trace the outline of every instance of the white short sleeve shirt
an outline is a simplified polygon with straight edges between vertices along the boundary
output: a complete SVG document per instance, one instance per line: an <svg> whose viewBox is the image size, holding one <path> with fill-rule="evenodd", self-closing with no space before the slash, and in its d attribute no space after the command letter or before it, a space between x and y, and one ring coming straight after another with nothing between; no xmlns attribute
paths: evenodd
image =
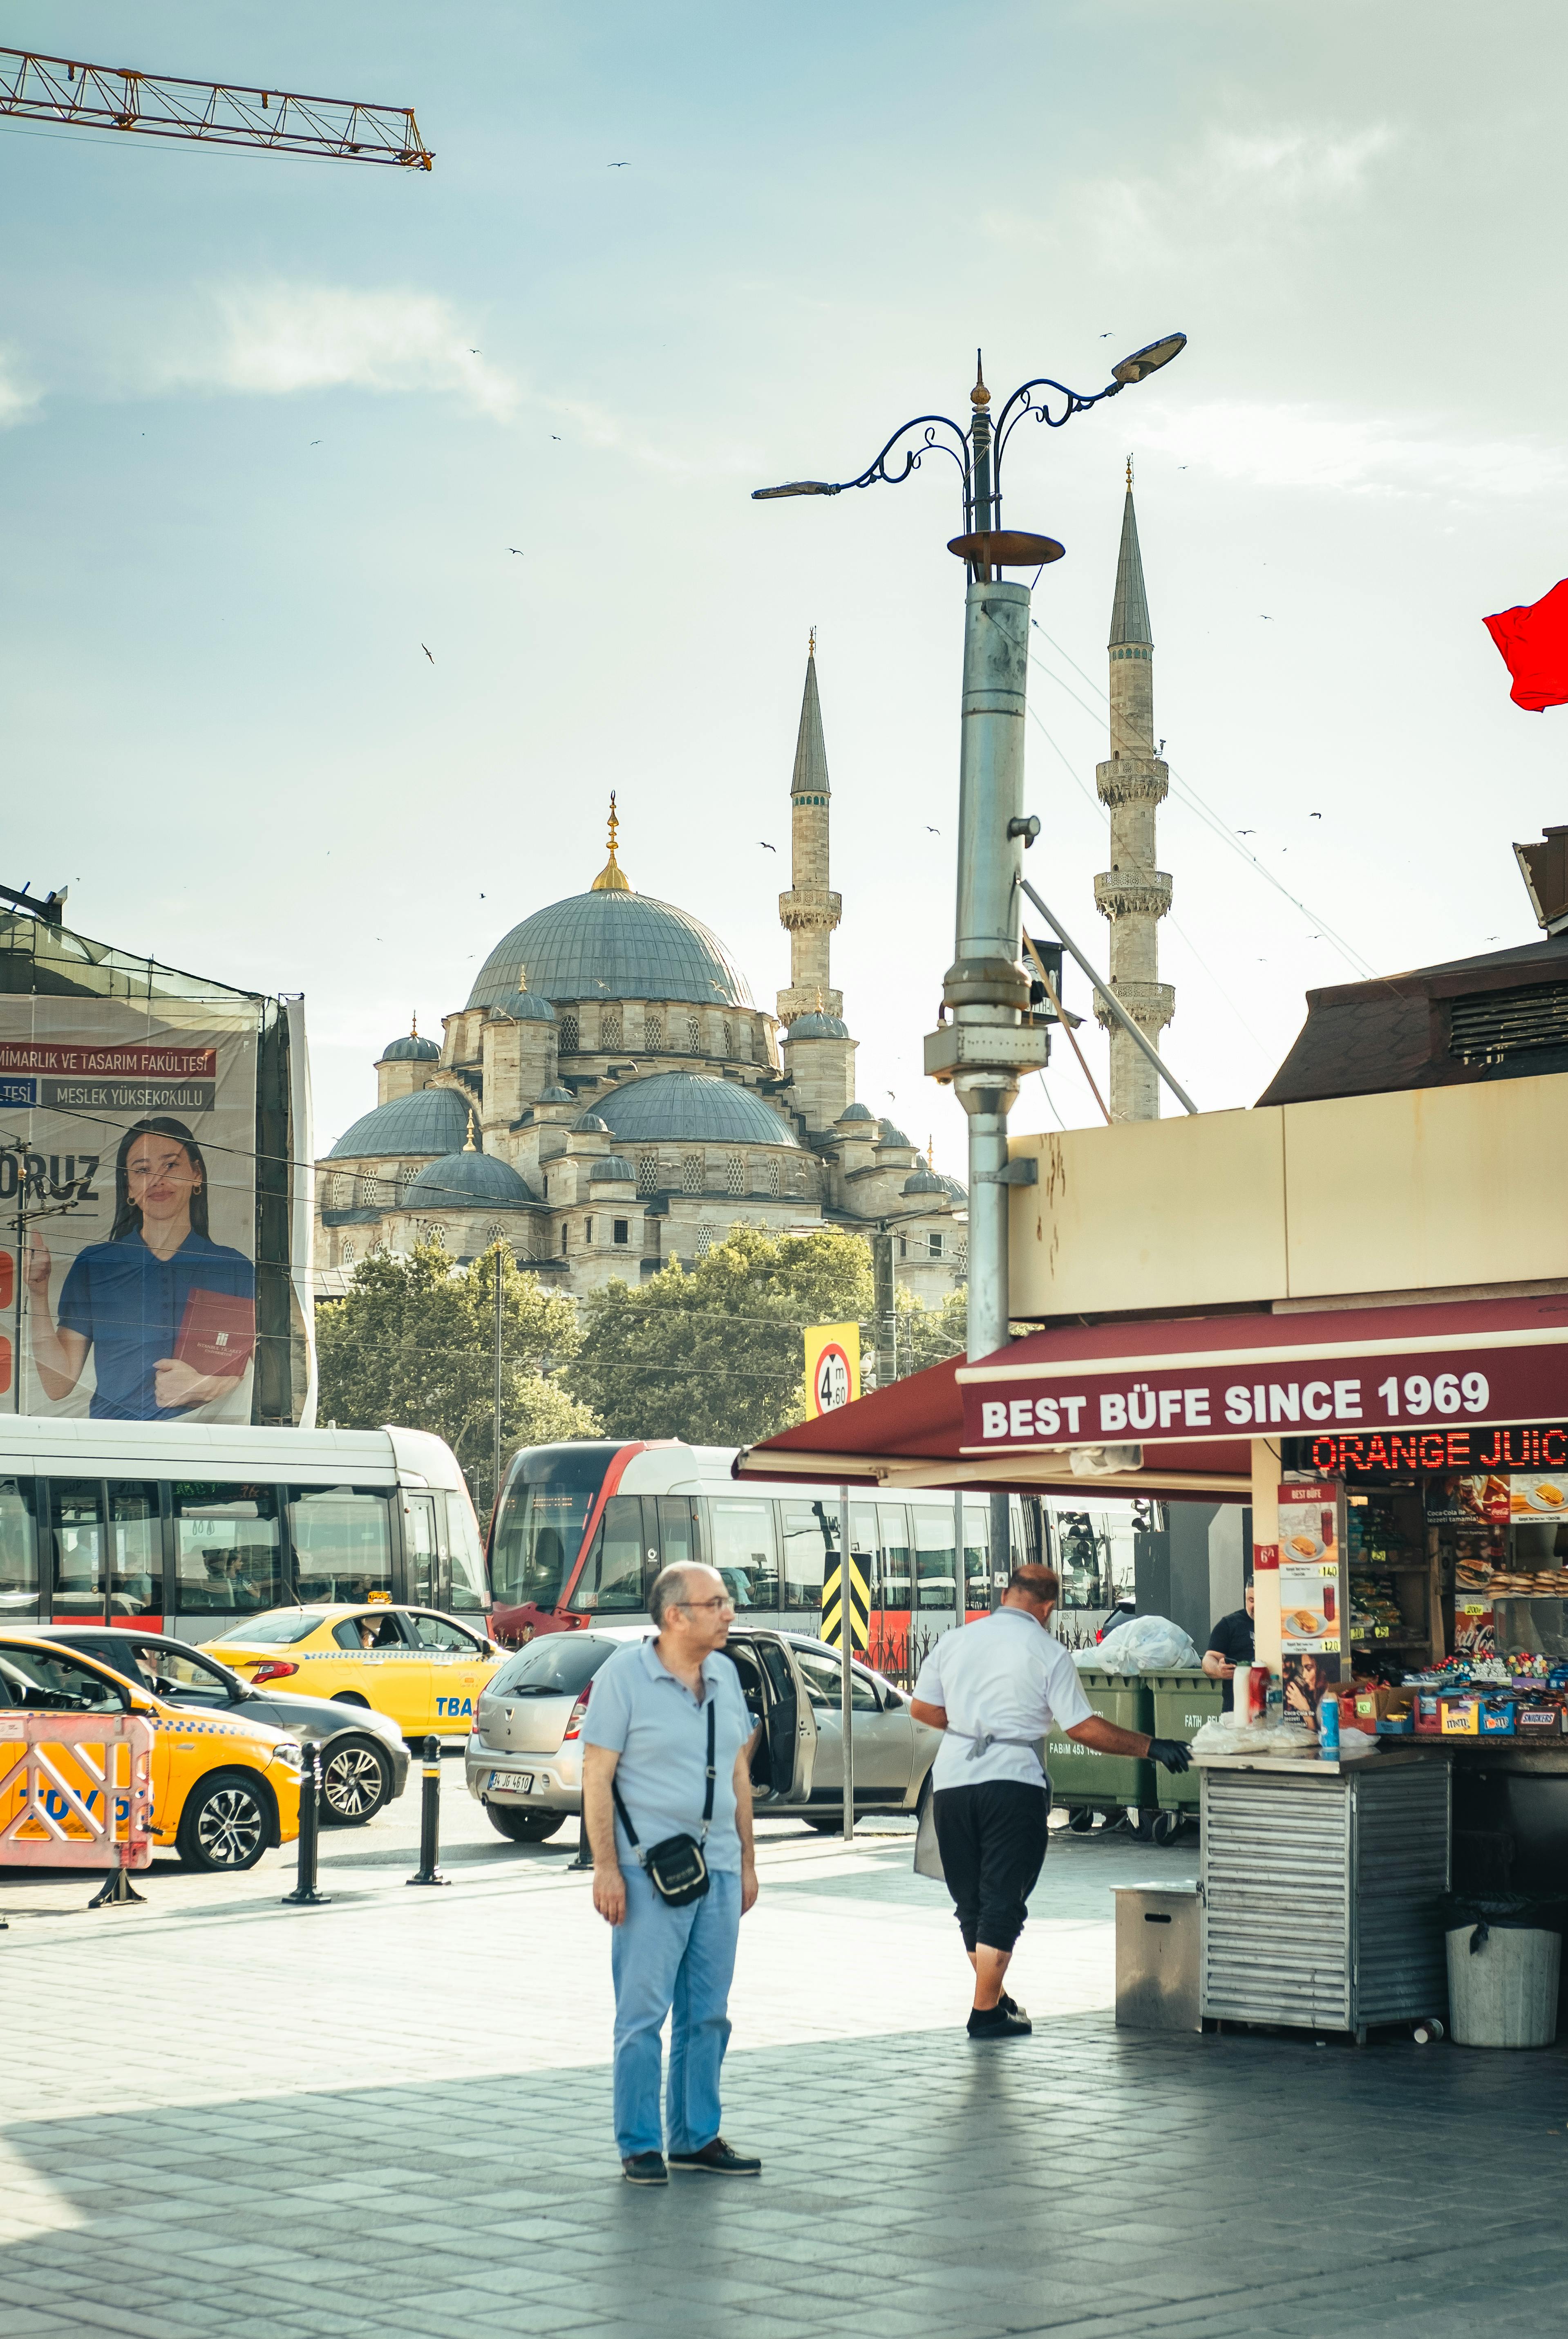
<svg viewBox="0 0 1568 2339"><path fill-rule="evenodd" d="M933 1791L995 1781L1013 1781L1039 1787L1047 1782L1037 1745L1054 1732L1070 1731L1094 1713L1069 1651L1023 1609L1003 1607L976 1623L943 1633L923 1663L913 1693L918 1701L947 1710L949 1725L932 1771ZM976 1753L976 1740L984 1737L993 1742Z"/></svg>

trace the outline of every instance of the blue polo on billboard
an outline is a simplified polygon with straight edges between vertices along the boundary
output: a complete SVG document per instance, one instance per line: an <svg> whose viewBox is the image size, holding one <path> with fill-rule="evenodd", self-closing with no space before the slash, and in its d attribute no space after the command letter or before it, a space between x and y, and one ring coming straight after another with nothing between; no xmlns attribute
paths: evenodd
<svg viewBox="0 0 1568 2339"><path fill-rule="evenodd" d="M255 1334L255 1175L257 1031L253 1004L161 1000L154 1003L22 994L0 1001L0 1285L10 1284L14 1308L0 1346L0 1386L15 1412L126 1420L249 1420Z"/></svg>

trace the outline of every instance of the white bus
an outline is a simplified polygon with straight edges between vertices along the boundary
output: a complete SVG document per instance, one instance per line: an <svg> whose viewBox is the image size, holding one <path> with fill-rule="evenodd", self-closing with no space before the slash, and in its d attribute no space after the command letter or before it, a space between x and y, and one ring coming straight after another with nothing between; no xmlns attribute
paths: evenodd
<svg viewBox="0 0 1568 2339"><path fill-rule="evenodd" d="M143 1423L0 1416L0 1622L87 1620L208 1639L245 1614L291 1604L390 1599L483 1618L489 1606L479 1531L461 1471L449 1448L438 1436L394 1426L372 1431L313 1430L221 1424Z"/></svg>
<svg viewBox="0 0 1568 2339"><path fill-rule="evenodd" d="M837 1485L733 1480L734 1449L662 1442L583 1440L524 1449L512 1459L492 1525L488 1557L496 1638L515 1643L534 1633L627 1619L644 1613L651 1580L662 1565L697 1557L717 1567L730 1589L741 1624L777 1617L787 1630L818 1631L825 1563L836 1560L841 1520ZM950 1491L880 1492L851 1488L851 1548L869 1584L871 1663L896 1674L910 1673L934 1636L956 1623L954 1495ZM1103 1501L1091 1512L1056 1497L1025 1499L1010 1497L1011 1560L1044 1558L1062 1570L1064 1594L1060 1637L1089 1640L1132 1572L1132 1504ZM962 1505L966 1616L977 1616L993 1604L989 1499L970 1495Z"/></svg>

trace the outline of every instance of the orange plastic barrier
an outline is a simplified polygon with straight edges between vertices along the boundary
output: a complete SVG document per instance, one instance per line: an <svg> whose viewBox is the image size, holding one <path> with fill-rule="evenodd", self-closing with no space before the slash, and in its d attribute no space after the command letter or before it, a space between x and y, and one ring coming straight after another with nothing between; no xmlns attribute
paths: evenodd
<svg viewBox="0 0 1568 2339"><path fill-rule="evenodd" d="M141 1715L0 1712L0 1814L12 1813L0 1823L0 1863L108 1869L113 1873L97 1900L140 1900L129 1886L127 1871L151 1866L153 1723Z"/></svg>

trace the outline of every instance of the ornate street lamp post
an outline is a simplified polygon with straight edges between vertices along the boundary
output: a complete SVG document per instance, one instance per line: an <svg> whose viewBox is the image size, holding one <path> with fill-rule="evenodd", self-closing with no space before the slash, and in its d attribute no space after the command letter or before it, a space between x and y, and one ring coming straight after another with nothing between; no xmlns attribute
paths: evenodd
<svg viewBox="0 0 1568 2339"><path fill-rule="evenodd" d="M1048 1033L1028 1021L1030 980L1020 963L1021 858L1040 825L1023 813L1024 724L1031 587L1002 580L1005 567L1038 569L1064 556L1060 542L1001 527L1001 462L1013 431L1027 418L1054 429L1162 368L1185 347L1186 336L1173 333L1120 360L1102 391L1081 394L1050 378L1032 379L1013 392L994 419L979 363L968 429L943 415L922 415L900 427L860 477L838 483L803 479L753 492L755 500L839 493L880 483L901 484L934 451L952 458L961 478L964 530L947 546L967 567L961 736L955 949L942 990L950 1020L925 1039L925 1071L952 1087L967 1115L970 1194L968 1356L971 1361L1004 1347L1009 1335L1007 1187L1027 1165L1007 1163L1007 1118L1021 1077L1048 1060ZM1007 1565L1007 1497L992 1497L992 1574Z"/></svg>

